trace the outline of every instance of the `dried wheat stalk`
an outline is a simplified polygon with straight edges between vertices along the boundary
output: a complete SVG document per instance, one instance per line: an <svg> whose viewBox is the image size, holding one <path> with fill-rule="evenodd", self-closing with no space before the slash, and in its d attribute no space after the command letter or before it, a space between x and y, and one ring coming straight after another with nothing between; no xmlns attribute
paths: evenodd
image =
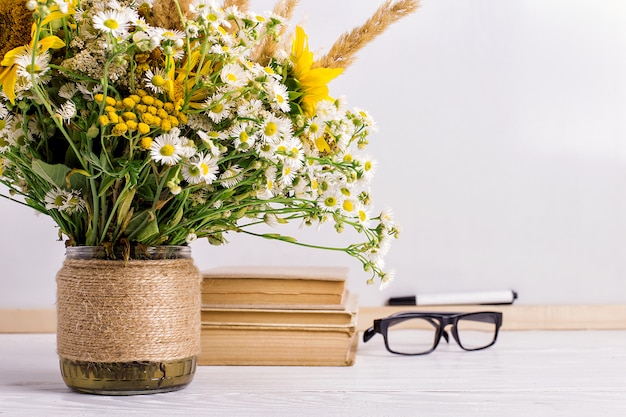
<svg viewBox="0 0 626 417"><path fill-rule="evenodd" d="M148 23L158 26L170 29L182 29L182 24L180 16L174 0L155 0L152 7L153 14ZM178 0L182 14L187 14L189 10L189 6L192 0Z"/></svg>
<svg viewBox="0 0 626 417"><path fill-rule="evenodd" d="M229 7L236 6L238 10L245 12L249 9L249 1L247 0L224 0L223 6L221 6L225 9Z"/></svg>
<svg viewBox="0 0 626 417"><path fill-rule="evenodd" d="M256 50L252 54L252 60L258 62L262 65L266 65L269 61L269 58L274 55L278 46L276 39L270 36L266 36L265 38ZM272 12L276 15L283 17L285 22L289 21L293 15L294 11L300 0L279 0L276 4ZM286 28L286 25L281 27L280 35L283 35Z"/></svg>
<svg viewBox="0 0 626 417"><path fill-rule="evenodd" d="M366 45L386 30L390 25L413 12L418 8L419 4L418 0L400 0L396 2L393 0L387 0L363 25L341 35L326 55L314 62L313 67L336 68L346 68L352 64L356 58L356 53Z"/></svg>

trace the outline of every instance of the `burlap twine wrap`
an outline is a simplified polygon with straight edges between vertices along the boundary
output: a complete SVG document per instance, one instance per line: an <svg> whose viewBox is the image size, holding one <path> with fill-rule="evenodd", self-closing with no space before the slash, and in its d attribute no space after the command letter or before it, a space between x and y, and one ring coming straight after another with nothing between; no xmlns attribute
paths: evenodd
<svg viewBox="0 0 626 417"><path fill-rule="evenodd" d="M82 361L99 362L163 361L181 359L200 354L200 289L201 275L191 259L128 261L84 260L66 259L56 278L57 286L57 347L59 356L66 359Z"/></svg>

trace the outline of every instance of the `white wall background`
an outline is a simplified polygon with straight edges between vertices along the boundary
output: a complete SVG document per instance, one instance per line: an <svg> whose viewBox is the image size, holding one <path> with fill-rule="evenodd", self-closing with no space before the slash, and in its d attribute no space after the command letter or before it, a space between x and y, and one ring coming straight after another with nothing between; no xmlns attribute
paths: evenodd
<svg viewBox="0 0 626 417"><path fill-rule="evenodd" d="M404 231L387 258L388 266L398 271L394 284L384 292L364 284L368 277L348 255L310 250L231 234L229 246L211 247L203 241L194 243L194 258L201 269L224 264L339 264L351 267L350 288L359 293L362 305L381 305L389 296L462 290L517 289L520 303L626 303L626 2L619 0L424 0L418 12L392 27L359 55L359 60L331 85L331 96L347 95L350 105L368 109L378 122L379 132L371 138L370 150L380 162L372 193L378 209L391 206ZM50 219L35 216L30 209L0 199L2 238L0 242L0 308L45 308L54 306L55 290L54 277L65 252ZM340 34L365 21L383 0L320 1L302 0L296 21L304 20L312 48L325 52ZM336 235L331 228L299 231L296 225L276 230L317 242L348 238ZM252 2L255 11L270 10L274 1L258 0Z"/></svg>

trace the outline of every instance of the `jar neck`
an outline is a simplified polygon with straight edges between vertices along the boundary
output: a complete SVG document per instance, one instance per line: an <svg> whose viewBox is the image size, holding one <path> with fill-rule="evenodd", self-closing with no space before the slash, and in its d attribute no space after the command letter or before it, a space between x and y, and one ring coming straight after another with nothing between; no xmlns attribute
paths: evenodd
<svg viewBox="0 0 626 417"><path fill-rule="evenodd" d="M105 260L133 260L176 259L191 259L191 247L187 246L142 246L139 245L127 247L119 246L113 248L109 248L104 246L70 246L66 247L66 258L71 259L88 260L92 259Z"/></svg>

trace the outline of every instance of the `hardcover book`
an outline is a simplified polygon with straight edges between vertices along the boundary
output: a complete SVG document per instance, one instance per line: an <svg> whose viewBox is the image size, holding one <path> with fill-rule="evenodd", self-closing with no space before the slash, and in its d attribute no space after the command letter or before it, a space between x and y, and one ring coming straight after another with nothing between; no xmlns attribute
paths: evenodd
<svg viewBox="0 0 626 417"><path fill-rule="evenodd" d="M225 266L203 271L202 294L202 304L208 306L221 306L249 308L270 307L274 308L303 309L311 308L322 309L342 309L346 299L346 285L349 269L342 267L301 266L297 267L257 266Z"/></svg>

